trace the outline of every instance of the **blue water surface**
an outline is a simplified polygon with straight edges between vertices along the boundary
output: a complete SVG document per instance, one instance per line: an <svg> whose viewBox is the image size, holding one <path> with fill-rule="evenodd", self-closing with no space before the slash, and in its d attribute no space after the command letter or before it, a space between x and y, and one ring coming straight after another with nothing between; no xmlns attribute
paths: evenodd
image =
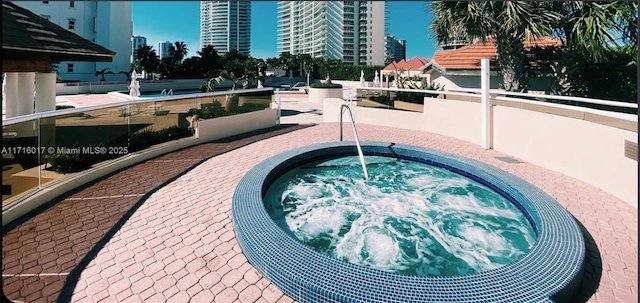
<svg viewBox="0 0 640 303"><path fill-rule="evenodd" d="M444 169L417 162L386 157L366 156L365 160L370 178L365 180L357 157L346 157L315 162L292 169L277 179L270 187L264 197L265 207L275 222L294 237L315 250L344 261L386 271L419 276L446 276L472 274L509 264L529 251L536 241L534 232L524 215L507 199L480 183Z"/></svg>

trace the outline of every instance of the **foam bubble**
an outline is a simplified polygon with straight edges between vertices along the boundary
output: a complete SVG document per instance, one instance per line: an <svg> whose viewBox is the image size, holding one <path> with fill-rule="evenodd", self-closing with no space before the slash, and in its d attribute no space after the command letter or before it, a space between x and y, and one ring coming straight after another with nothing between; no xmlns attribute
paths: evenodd
<svg viewBox="0 0 640 303"><path fill-rule="evenodd" d="M535 235L523 215L506 199L482 185L449 171L419 163L382 157L367 157L366 162L371 164L370 179L364 181L357 156L324 161L287 172L272 185L264 196L265 207L279 224L299 239L317 250L346 261L383 270L415 275L455 275L472 273L494 268L507 264L528 251L535 242Z"/></svg>

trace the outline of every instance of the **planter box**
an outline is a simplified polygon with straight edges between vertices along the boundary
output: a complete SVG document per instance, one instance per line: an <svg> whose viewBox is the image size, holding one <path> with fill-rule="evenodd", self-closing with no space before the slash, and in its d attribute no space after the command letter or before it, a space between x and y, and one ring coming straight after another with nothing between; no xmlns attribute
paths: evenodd
<svg viewBox="0 0 640 303"><path fill-rule="evenodd" d="M309 94L308 100L313 103L317 103L322 104L323 100L327 98L338 98L343 99L343 88L309 88Z"/></svg>
<svg viewBox="0 0 640 303"><path fill-rule="evenodd" d="M39 178L41 178L41 184L43 185L49 182L61 179L66 176L63 174L48 170L44 170L45 166L44 164L39 166L34 167L15 174L11 176L12 195L13 194L20 197L20 193L30 191L39 187Z"/></svg>
<svg viewBox="0 0 640 303"><path fill-rule="evenodd" d="M272 127L277 125L277 109L266 109L258 111L236 115L203 120L198 121L198 126L197 128L199 141L204 142L220 139L256 130Z"/></svg>
<svg viewBox="0 0 640 303"><path fill-rule="evenodd" d="M394 108L404 110L418 112L423 112L424 106L423 104L418 104L399 100L395 100L394 103Z"/></svg>

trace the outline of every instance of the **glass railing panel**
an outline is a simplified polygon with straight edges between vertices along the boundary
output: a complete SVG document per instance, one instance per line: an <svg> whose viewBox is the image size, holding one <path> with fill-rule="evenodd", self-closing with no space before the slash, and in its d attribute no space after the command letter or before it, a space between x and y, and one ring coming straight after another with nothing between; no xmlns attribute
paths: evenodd
<svg viewBox="0 0 640 303"><path fill-rule="evenodd" d="M138 151L152 146L158 144L186 137L192 136L192 132L189 128L189 122L187 118L190 114L190 109L198 106L194 99L188 100L184 100L175 100L153 101L137 103L130 105L130 116L128 117L130 121L128 142L129 152Z"/></svg>
<svg viewBox="0 0 640 303"><path fill-rule="evenodd" d="M99 163L120 157L126 153L126 141L129 130L127 106L122 106L91 110L40 119L40 140L42 148L45 152L40 163L41 182L43 186L63 178L69 174L83 171L92 167Z"/></svg>
<svg viewBox="0 0 640 303"><path fill-rule="evenodd" d="M41 150L38 145L37 128L37 120L33 120L1 127L3 135L2 142L2 195L3 207L9 204L19 197L39 187L39 183L38 166Z"/></svg>
<svg viewBox="0 0 640 303"><path fill-rule="evenodd" d="M403 91L392 91L365 89L357 89L358 95L357 105L364 107L381 108L399 110L417 112L424 112L424 97L437 98L442 98L442 94L421 92Z"/></svg>
<svg viewBox="0 0 640 303"><path fill-rule="evenodd" d="M93 109L32 120L3 126L3 206L39 188L45 187L58 180L68 177L73 173L84 171L100 164L161 143L192 136L194 132L191 128L191 118L197 114L202 119L231 115L269 108L271 103L273 91L247 92L241 89L233 94L202 94L185 98L167 98L98 109Z"/></svg>
<svg viewBox="0 0 640 303"><path fill-rule="evenodd" d="M203 96L201 99L201 107L196 111L190 112L198 115L200 119L208 119L250 112L270 108L272 100L273 91L245 92L241 89L236 91L237 93L213 96Z"/></svg>

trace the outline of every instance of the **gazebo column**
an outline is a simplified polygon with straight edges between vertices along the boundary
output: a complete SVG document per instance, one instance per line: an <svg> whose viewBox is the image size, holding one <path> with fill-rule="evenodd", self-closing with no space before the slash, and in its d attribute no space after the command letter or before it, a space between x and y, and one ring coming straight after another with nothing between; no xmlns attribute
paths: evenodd
<svg viewBox="0 0 640 303"><path fill-rule="evenodd" d="M55 110L56 98L56 72L50 73L37 73L35 76L35 112L40 112L51 111Z"/></svg>
<svg viewBox="0 0 640 303"><path fill-rule="evenodd" d="M35 72L18 72L17 101L17 108L16 115L18 116L30 114L34 113L34 103L35 81Z"/></svg>
<svg viewBox="0 0 640 303"><path fill-rule="evenodd" d="M14 72L5 72L5 78L3 84L3 102L5 105L5 118L11 118L17 116L18 108L18 73Z"/></svg>
<svg viewBox="0 0 640 303"><path fill-rule="evenodd" d="M54 72L49 73L37 73L35 77L35 90L36 94L35 99L35 112L54 111L56 102L56 78L57 74ZM45 147L56 147L55 137L56 131L55 127L56 123L56 117L50 117L40 119L40 146Z"/></svg>

